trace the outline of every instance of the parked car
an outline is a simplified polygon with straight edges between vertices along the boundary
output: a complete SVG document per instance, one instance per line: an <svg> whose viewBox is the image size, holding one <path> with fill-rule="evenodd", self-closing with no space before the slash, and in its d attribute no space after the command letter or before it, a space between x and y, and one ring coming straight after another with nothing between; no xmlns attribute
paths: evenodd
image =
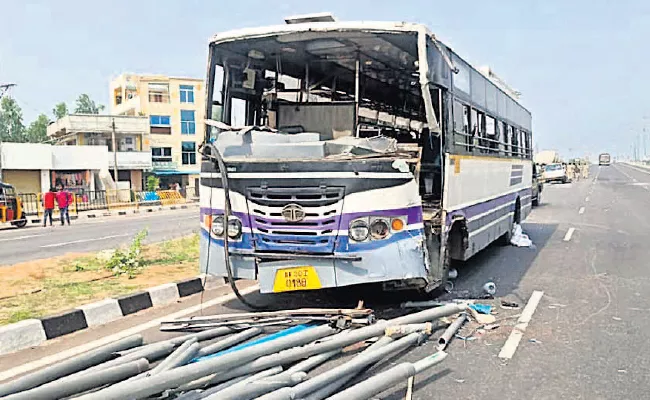
<svg viewBox="0 0 650 400"><path fill-rule="evenodd" d="M544 171L542 175L545 182L558 182L567 183L571 181L571 180L567 171L567 166L563 164L559 163L552 164L546 165Z"/></svg>
<svg viewBox="0 0 650 400"><path fill-rule="evenodd" d="M541 196L543 189L543 180L541 172L540 174L540 169L537 164L533 164L532 183L532 206L538 206L541 202Z"/></svg>

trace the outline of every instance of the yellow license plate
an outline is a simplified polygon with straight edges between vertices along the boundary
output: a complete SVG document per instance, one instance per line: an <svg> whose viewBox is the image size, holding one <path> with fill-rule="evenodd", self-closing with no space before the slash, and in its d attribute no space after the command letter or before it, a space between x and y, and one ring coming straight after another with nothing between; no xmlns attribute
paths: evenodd
<svg viewBox="0 0 650 400"><path fill-rule="evenodd" d="M317 272L313 266L303 266L291 268L281 269L276 272L273 291L276 292L281 292L301 290L306 290L321 289L321 284Z"/></svg>

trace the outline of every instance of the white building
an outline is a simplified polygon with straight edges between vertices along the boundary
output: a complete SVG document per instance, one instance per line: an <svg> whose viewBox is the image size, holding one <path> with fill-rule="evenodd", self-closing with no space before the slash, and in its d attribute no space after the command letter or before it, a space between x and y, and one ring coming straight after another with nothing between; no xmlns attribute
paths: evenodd
<svg viewBox="0 0 650 400"><path fill-rule="evenodd" d="M18 193L33 193L44 192L57 183L63 183L69 190L79 193L86 191L104 190L104 188L99 179L100 174L108 174L109 154L106 146L55 146L47 144L19 143L11 143L3 142L0 148L0 165L2 169L2 180L15 186Z"/></svg>

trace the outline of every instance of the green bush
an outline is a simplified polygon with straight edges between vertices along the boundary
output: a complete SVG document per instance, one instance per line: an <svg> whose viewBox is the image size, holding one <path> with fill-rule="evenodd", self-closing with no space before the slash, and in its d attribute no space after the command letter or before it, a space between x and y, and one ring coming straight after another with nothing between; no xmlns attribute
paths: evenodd
<svg viewBox="0 0 650 400"><path fill-rule="evenodd" d="M147 177L146 184L146 190L149 191L154 191L158 189L159 187L160 181L158 177L154 175L151 175Z"/></svg>
<svg viewBox="0 0 650 400"><path fill-rule="evenodd" d="M115 276L126 275L131 279L141 272L144 267L144 261L142 255L142 242L146 237L148 232L145 228L137 234L127 249L116 249L107 263L106 268L112 271Z"/></svg>

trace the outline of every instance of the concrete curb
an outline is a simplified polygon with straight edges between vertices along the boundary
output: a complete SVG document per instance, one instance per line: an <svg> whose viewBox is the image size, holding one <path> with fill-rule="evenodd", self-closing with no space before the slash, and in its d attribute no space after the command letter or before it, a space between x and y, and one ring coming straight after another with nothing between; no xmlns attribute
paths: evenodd
<svg viewBox="0 0 650 400"><path fill-rule="evenodd" d="M88 218L108 217L115 216L122 216L134 214L148 213L160 211L166 211L184 209L199 208L199 202L195 203L191 203L168 206L142 206L137 209L117 210L111 212L101 211L85 213L82 215Z"/></svg>
<svg viewBox="0 0 650 400"><path fill-rule="evenodd" d="M99 210L90 212L82 211L82 214L72 215L70 216L71 220L84 219L84 218L88 219L104 217L111 217L124 216L133 214L150 213L160 211L167 211L185 209L199 208L199 202L191 203L168 206L144 206L137 209L132 209L108 211ZM42 223L42 219L33 217L28 217L29 222L36 224ZM58 220L55 220L55 225Z"/></svg>
<svg viewBox="0 0 650 400"><path fill-rule="evenodd" d="M37 346L51 339L91 327L106 324L139 311L176 302L181 298L225 285L223 279L202 274L197 277L178 282L161 285L114 299L111 298L80 306L75 309L38 319L29 319L0 327L0 356L27 348Z"/></svg>

